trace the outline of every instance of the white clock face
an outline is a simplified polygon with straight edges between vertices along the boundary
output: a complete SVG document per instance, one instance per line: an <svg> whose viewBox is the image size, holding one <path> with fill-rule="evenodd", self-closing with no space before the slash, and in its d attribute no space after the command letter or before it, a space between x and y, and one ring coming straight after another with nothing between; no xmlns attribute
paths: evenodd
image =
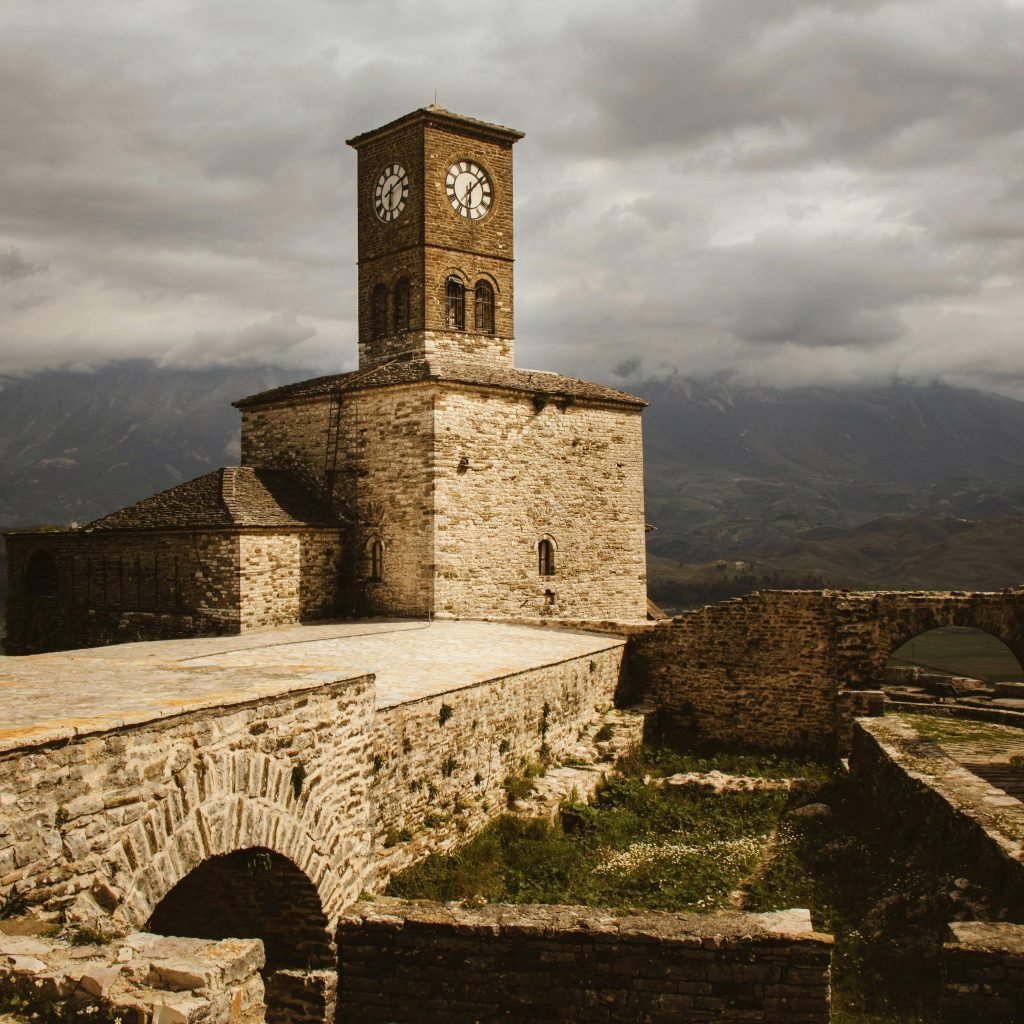
<svg viewBox="0 0 1024 1024"><path fill-rule="evenodd" d="M484 170L472 161L464 160L454 164L449 168L446 178L446 192L453 209L462 216L474 220L481 218L488 212L492 201L492 189L490 179Z"/></svg>
<svg viewBox="0 0 1024 1024"><path fill-rule="evenodd" d="M375 210L379 219L386 223L396 220L404 209L409 191L409 180L406 171L400 164L395 163L385 167L378 178L375 189L374 202Z"/></svg>

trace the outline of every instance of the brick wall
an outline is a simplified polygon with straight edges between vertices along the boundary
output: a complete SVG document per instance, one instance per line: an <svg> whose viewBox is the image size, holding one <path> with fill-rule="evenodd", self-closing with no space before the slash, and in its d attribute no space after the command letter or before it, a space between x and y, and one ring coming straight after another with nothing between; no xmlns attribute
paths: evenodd
<svg viewBox="0 0 1024 1024"><path fill-rule="evenodd" d="M339 930L339 1021L349 1024L490 1021L570 1021L675 1024L680 1021L759 1022L766 1024L828 1024L832 939L825 935L777 930L766 915L614 914L585 907L491 906L479 908L387 900L354 906L341 920Z"/></svg>

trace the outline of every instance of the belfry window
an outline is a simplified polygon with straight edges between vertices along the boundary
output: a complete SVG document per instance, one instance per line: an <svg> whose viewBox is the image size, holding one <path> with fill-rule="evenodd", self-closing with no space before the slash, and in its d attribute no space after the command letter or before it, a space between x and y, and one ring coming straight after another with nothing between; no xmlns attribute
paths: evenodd
<svg viewBox="0 0 1024 1024"><path fill-rule="evenodd" d="M387 319L388 287L383 284L377 284L373 290L371 306L372 326L372 335L375 339L387 335Z"/></svg>
<svg viewBox="0 0 1024 1024"><path fill-rule="evenodd" d="M476 283L475 290L474 317L475 330L479 333L494 334L494 290L491 284L485 280L481 280Z"/></svg>
<svg viewBox="0 0 1024 1024"><path fill-rule="evenodd" d="M540 540L537 546L539 575L543 577L555 576L555 550L553 542L548 537Z"/></svg>
<svg viewBox="0 0 1024 1024"><path fill-rule="evenodd" d="M408 331L410 320L410 283L408 278L402 276L396 284L394 292L394 333L399 334Z"/></svg>
<svg viewBox="0 0 1024 1024"><path fill-rule="evenodd" d="M57 592L58 584L58 575L56 565L51 555L47 551L37 550L30 557L26 567L24 581L24 591L26 595L36 597L54 596Z"/></svg>
<svg viewBox="0 0 1024 1024"><path fill-rule="evenodd" d="M465 330L465 287L459 279L453 276L448 278L446 284L445 307L445 326L450 329Z"/></svg>
<svg viewBox="0 0 1024 1024"><path fill-rule="evenodd" d="M382 541L378 539L374 539L370 544L369 552L370 558L370 570L369 579L374 582L378 582L382 580L383 576L383 557L384 549Z"/></svg>

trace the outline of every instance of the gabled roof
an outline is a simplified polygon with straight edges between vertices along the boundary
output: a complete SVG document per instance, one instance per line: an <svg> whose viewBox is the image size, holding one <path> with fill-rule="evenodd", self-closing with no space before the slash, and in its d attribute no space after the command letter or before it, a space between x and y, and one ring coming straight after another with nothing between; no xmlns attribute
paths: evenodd
<svg viewBox="0 0 1024 1024"><path fill-rule="evenodd" d="M288 471L246 467L225 467L154 495L86 525L83 531L203 529L226 527L287 527L338 524L325 502L311 492Z"/></svg>
<svg viewBox="0 0 1024 1024"><path fill-rule="evenodd" d="M398 358L368 370L324 376L283 386L238 400L231 404L240 409L354 391L432 380L556 397L562 396L642 408L649 403L633 395L602 385L555 373L501 366L464 360Z"/></svg>

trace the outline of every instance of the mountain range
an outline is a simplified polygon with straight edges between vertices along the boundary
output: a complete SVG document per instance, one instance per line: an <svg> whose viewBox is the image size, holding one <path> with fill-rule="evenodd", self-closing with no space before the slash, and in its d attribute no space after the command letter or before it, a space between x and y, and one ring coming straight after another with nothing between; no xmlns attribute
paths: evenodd
<svg viewBox="0 0 1024 1024"><path fill-rule="evenodd" d="M1024 402L945 385L775 389L740 385L731 380L672 377L631 383L630 389L652 403L644 415L647 509L652 596L675 606L710 600L763 585L803 585L980 588L1014 585L1024 578ZM173 484L238 461L238 415L229 402L304 375L278 367L187 370L163 368L141 360L112 364L92 372L50 371L29 377L0 379L0 527L13 528L48 523L85 522Z"/></svg>

